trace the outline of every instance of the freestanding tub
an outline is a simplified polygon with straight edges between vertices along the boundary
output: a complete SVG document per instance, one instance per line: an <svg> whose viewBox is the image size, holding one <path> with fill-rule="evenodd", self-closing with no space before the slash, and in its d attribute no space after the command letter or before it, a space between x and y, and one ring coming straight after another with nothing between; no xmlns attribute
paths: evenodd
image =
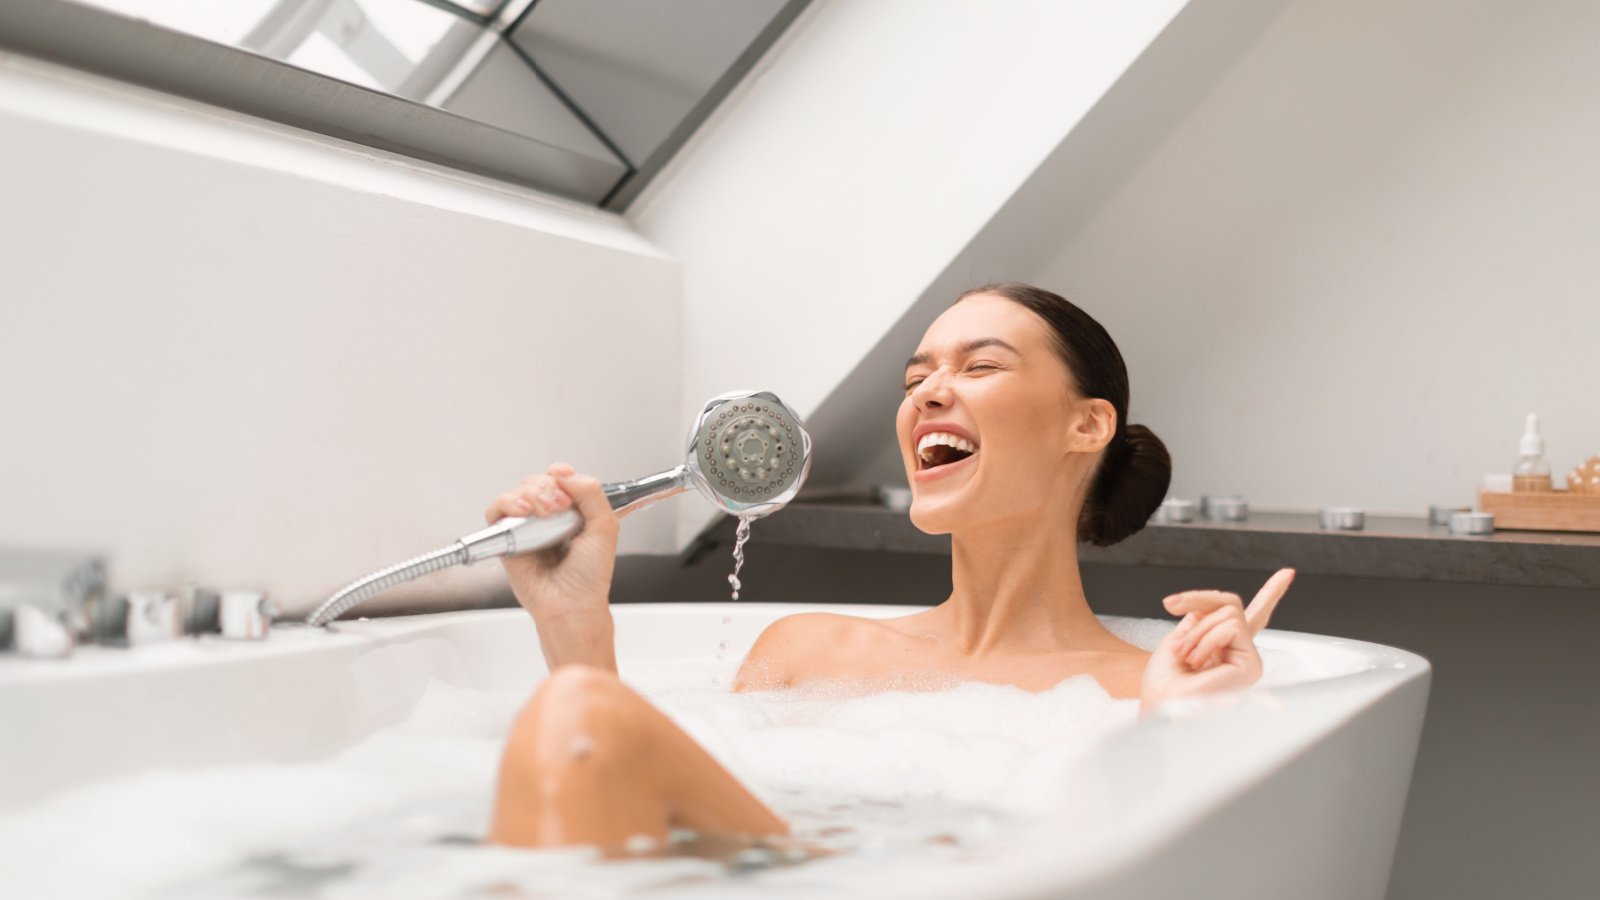
<svg viewBox="0 0 1600 900"><path fill-rule="evenodd" d="M1291 683L1262 684L1227 701L1174 705L1110 735L1076 762L1074 796L1000 868L979 863L953 872L899 871L858 883L860 896L1143 898L1381 898L1385 893L1425 708L1431 667L1416 654L1368 643L1267 629L1256 639L1262 650L1293 653L1303 676ZM29 806L80 785L157 769L308 760L328 756L405 717L431 681L494 690L530 689L546 674L531 622L520 609L449 613L341 623L335 632L282 628L264 643L186 642L132 649L86 648L66 661L0 660L0 815L26 816ZM741 657L766 624L786 614L817 610L876 617L905 615L909 607L715 603L622 605L615 608L619 660L628 660L710 658L727 639L726 653ZM1131 621L1104 617L1114 627Z"/></svg>

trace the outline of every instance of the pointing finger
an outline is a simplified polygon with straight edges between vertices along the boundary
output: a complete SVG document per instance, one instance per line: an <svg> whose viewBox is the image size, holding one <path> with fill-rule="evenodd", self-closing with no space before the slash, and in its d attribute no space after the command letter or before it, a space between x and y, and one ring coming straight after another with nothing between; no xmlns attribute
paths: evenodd
<svg viewBox="0 0 1600 900"><path fill-rule="evenodd" d="M1291 568L1282 568L1273 574L1258 592L1245 610L1245 617L1253 634L1258 633L1265 628L1276 606L1294 579L1295 570Z"/></svg>

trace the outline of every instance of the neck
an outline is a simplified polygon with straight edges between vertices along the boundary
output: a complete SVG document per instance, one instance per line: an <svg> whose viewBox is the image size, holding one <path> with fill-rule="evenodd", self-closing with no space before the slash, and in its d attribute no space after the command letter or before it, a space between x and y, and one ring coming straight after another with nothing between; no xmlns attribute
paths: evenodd
<svg viewBox="0 0 1600 900"><path fill-rule="evenodd" d="M1093 614L1084 591L1078 562L1076 524L1068 516L1039 514L985 523L980 527L952 535L952 595L940 608L946 626L964 653L1033 652L1099 648L1116 641Z"/></svg>

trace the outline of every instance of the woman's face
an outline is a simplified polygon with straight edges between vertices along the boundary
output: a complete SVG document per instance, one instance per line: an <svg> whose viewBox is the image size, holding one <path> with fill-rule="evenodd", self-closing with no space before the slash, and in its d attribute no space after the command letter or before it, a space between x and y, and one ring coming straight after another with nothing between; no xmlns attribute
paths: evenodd
<svg viewBox="0 0 1600 900"><path fill-rule="evenodd" d="M1115 412L1108 401L1078 397L1066 367L1051 344L1048 325L1022 305L993 294L976 294L954 304L929 327L906 369L906 393L897 415L897 435L912 492L911 520L923 532L941 534L987 522L1037 515L1046 508L1060 508L1062 516L1077 514L1077 494L1115 428ZM935 440L958 446L929 445L929 433Z"/></svg>

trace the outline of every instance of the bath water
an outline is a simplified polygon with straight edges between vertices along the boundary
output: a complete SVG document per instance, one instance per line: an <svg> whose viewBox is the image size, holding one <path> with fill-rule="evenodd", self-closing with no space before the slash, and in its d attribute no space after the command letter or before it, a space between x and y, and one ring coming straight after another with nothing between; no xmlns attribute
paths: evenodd
<svg viewBox="0 0 1600 900"><path fill-rule="evenodd" d="M1078 676L1040 693L976 682L940 689L862 693L864 685L845 683L766 692L730 693L738 661L623 662L623 677L793 825L793 841L722 845L679 832L665 857L602 862L592 847L534 851L483 845L504 738L529 692L474 689L433 681L404 719L328 758L312 761L163 769L79 787L0 816L0 862L6 896L37 898L96 896L198 898L285 896L322 898L471 897L555 898L741 896L768 890L786 896L827 896L902 872L995 863L1035 830L1040 818L1073 792L1070 762L1108 734L1136 721L1137 701L1111 699L1091 676ZM1123 637L1148 649L1172 624L1154 622L1148 635ZM1279 662L1264 653L1270 680Z"/></svg>
<svg viewBox="0 0 1600 900"><path fill-rule="evenodd" d="M794 843L716 848L680 840L677 854L663 859L600 862L591 848L533 851L483 845L502 742L526 695L431 684L406 721L377 733L328 760L154 771L70 791L0 818L0 871L6 872L6 896L38 898L95 896L197 898L280 895L334 898L509 895L521 897L736 896L769 883L775 888L849 884L861 868L901 860L953 865L990 849L1028 819L1027 801L1043 793L1019 774L1045 771L1136 714L1134 701L1112 701L1090 677L1076 678L1041 694L979 683L934 693L892 692L852 698L847 688L733 694L728 690L736 665L706 661L624 665L623 675L794 826Z"/></svg>

